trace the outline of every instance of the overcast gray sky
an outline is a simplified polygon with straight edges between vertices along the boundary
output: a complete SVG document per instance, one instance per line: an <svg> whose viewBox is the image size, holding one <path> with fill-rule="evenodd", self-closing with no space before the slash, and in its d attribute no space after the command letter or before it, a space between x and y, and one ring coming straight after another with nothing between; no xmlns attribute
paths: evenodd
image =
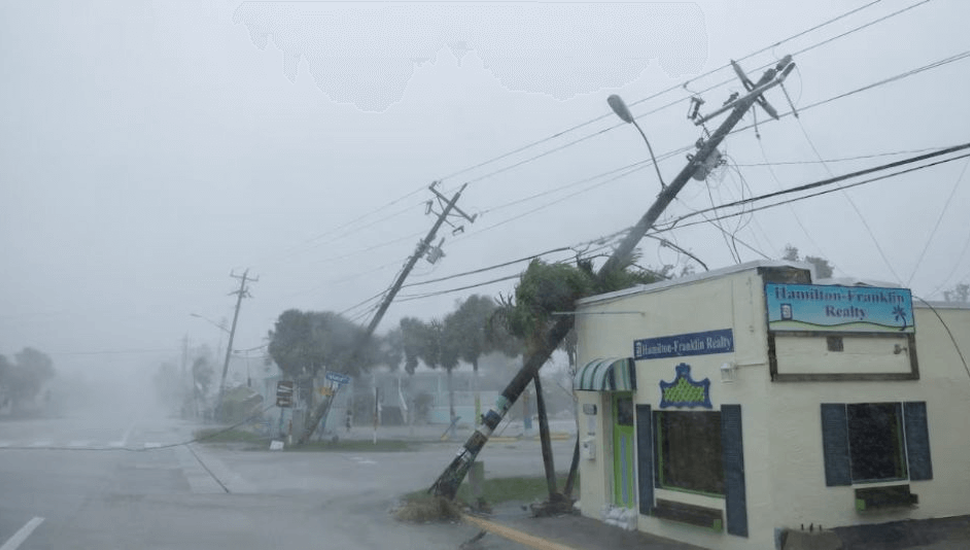
<svg viewBox="0 0 970 550"><path fill-rule="evenodd" d="M439 278L597 239L635 223L660 189L651 165L610 181L602 175L648 158L638 132L611 115L605 98L622 94L649 136L667 181L683 167L684 153L662 155L691 145L702 133L685 116L689 95L725 83L701 94L708 112L742 87L730 70L707 72L767 47L741 63L753 79L784 54L801 51L786 89L799 108L969 50L970 4L958 0L796 1L602 2L292 2L75 0L0 2L0 354L32 345L52 354L58 367L92 370L115 365L149 373L164 359L177 357L181 336L216 347L220 331L189 313L229 322L233 306L231 270L259 275L241 314L236 349L257 347L285 308L344 311L385 289L433 221L423 204L434 179L447 194L471 181L458 206L480 217L457 237L444 230L446 257L433 266L422 260L409 282ZM908 285L920 296L939 300L940 290L970 279L967 160L960 160L880 182L722 221L679 228L663 234L714 268L738 262L721 229L734 235L739 259L779 258L787 242L833 262L837 274ZM705 182L691 181L666 217L901 158L908 154L820 164L814 149L826 160L925 149L968 142L968 60L959 60L770 122L757 111L758 128L734 134L721 147L731 162ZM447 312L457 297L511 291L514 279L470 290L394 303L379 332L408 315L430 318ZM524 263L401 291L401 299L516 275ZM690 259L647 239L642 245L644 264L696 265ZM860 11L773 48L769 46L870 2ZM841 38L827 40L914 4L921 5ZM781 113L792 110L780 88L767 95ZM542 139L546 141L483 166L474 166ZM347 313L366 323L368 303ZM689 80L687 87L637 102Z"/></svg>

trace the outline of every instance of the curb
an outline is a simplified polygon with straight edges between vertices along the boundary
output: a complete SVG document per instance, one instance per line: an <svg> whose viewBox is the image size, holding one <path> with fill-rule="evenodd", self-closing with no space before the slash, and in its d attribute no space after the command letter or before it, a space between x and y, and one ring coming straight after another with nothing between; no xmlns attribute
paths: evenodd
<svg viewBox="0 0 970 550"><path fill-rule="evenodd" d="M478 517L465 514L462 514L462 521L479 528L497 535L501 537L537 550L575 550L571 547L567 546L545 539Z"/></svg>

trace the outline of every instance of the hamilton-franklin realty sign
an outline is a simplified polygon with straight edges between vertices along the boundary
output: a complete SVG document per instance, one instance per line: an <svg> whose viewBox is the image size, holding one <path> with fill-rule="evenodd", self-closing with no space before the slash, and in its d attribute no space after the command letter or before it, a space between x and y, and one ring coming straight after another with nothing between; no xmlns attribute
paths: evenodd
<svg viewBox="0 0 970 550"><path fill-rule="evenodd" d="M804 285L767 283L765 287L769 331L834 331L857 332L915 332L911 294L910 289L824 285Z"/></svg>
<svg viewBox="0 0 970 550"><path fill-rule="evenodd" d="M637 340L634 341L634 359L639 360L712 354L734 352L733 329L723 329L710 331L684 334Z"/></svg>

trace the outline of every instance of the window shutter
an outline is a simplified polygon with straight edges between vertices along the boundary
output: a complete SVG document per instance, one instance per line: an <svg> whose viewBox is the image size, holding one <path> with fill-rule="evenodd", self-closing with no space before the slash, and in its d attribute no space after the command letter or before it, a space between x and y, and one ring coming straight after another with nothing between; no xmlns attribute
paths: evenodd
<svg viewBox="0 0 970 550"><path fill-rule="evenodd" d="M823 404L821 406L821 418L823 441L823 450L826 484L828 486L844 486L851 485L851 474L848 443L848 430L846 420L846 410L844 404Z"/></svg>
<svg viewBox="0 0 970 550"><path fill-rule="evenodd" d="M909 464L909 473L911 481L929 480L933 479L928 433L926 406L926 402L905 402L904 407L904 421L907 456Z"/></svg>
<svg viewBox="0 0 970 550"><path fill-rule="evenodd" d="M651 407L647 405L636 405L637 444L638 468L637 477L639 488L639 512L644 515L649 515L654 503L653 478L654 469L653 464L653 438L652 429L653 419L651 413Z"/></svg>
<svg viewBox="0 0 970 550"><path fill-rule="evenodd" d="M725 501L727 525L727 533L734 535L748 537L748 530L743 451L741 405L721 405L721 431L722 459L724 472Z"/></svg>
<svg viewBox="0 0 970 550"><path fill-rule="evenodd" d="M660 471L662 458L662 444L659 439L662 432L661 419L661 411L653 411L652 415L653 419L653 438L652 443L654 447L653 461L654 473L653 479L654 483L654 487L660 489L661 487L662 472Z"/></svg>

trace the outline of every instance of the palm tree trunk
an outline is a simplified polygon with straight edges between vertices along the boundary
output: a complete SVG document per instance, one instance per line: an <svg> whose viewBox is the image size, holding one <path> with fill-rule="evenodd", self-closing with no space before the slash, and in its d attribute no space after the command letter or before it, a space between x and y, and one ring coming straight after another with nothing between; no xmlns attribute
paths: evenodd
<svg viewBox="0 0 970 550"><path fill-rule="evenodd" d="M536 403L541 445L541 449L548 489L549 497L550 501L554 500L557 490L557 484L547 416L539 373L536 374L533 380L536 393Z"/></svg>

